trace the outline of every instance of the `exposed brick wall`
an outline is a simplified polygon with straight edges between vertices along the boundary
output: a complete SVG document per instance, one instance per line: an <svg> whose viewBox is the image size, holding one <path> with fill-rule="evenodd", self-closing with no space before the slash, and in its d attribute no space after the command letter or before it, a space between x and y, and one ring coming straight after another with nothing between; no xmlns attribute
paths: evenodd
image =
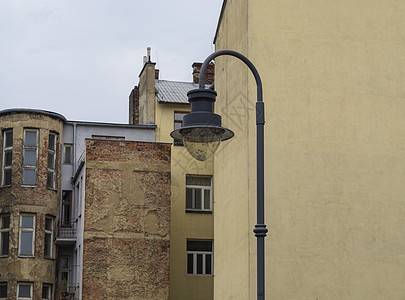
<svg viewBox="0 0 405 300"><path fill-rule="evenodd" d="M131 92L131 93L129 96L129 124L139 124L139 91L138 87L135 87Z"/></svg>
<svg viewBox="0 0 405 300"><path fill-rule="evenodd" d="M210 63L207 68L205 74L205 83L206 85L210 85L214 83L215 77L215 65L214 63ZM194 62L192 66L193 70L193 82L198 84L199 82L200 68L201 70L202 64L203 63L198 62Z"/></svg>
<svg viewBox="0 0 405 300"><path fill-rule="evenodd" d="M171 187L170 176L170 145L161 143L95 140L86 140L86 191L83 260L83 299L169 299L169 271L170 191Z"/></svg>

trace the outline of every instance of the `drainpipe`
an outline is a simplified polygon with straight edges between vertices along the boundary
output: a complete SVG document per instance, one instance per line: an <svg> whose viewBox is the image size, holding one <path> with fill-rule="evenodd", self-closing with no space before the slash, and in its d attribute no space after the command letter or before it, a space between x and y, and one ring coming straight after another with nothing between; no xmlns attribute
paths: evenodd
<svg viewBox="0 0 405 300"><path fill-rule="evenodd" d="M77 123L75 122L73 122L73 162L72 175L72 179L74 178L76 170L76 151L77 133ZM72 184L73 185L74 185L73 181Z"/></svg>

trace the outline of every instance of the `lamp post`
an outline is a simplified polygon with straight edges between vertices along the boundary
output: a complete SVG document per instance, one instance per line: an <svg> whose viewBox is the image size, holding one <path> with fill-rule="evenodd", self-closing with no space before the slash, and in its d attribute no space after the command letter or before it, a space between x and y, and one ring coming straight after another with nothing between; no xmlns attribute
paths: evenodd
<svg viewBox="0 0 405 300"><path fill-rule="evenodd" d="M213 155L219 146L220 142L231 138L235 135L231 130L221 126L221 116L214 113L213 110L217 94L214 90L205 89L205 72L210 62L216 57L223 55L229 55L240 59L247 65L253 74L257 85L256 119L257 135L257 222L255 226L254 232L257 239L257 300L264 300L265 296L265 283L264 239L268 231L264 222L264 125L265 121L264 116L264 105L262 97L262 83L258 72L249 59L237 52L230 50L221 50L213 53L205 59L200 71L199 88L192 90L187 93L189 101L191 105L191 113L183 116L183 127L173 131L171 135L174 139L183 140L185 146L188 152L196 159L202 161L206 160L209 156Z"/></svg>

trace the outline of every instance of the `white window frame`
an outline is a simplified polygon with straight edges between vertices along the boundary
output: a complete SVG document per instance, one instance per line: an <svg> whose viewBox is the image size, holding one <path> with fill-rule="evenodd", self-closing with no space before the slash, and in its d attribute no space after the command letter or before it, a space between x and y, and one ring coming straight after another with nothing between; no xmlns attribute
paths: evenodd
<svg viewBox="0 0 405 300"><path fill-rule="evenodd" d="M183 127L183 117L191 112L183 111L175 111L174 114L173 126L174 130ZM183 141L174 139L174 143L172 143L176 146L184 146ZM179 126L177 125L176 127L176 124L179 124Z"/></svg>
<svg viewBox="0 0 405 300"><path fill-rule="evenodd" d="M10 186L11 184L10 182L10 185L6 184L5 180L6 178L5 173L7 170L11 170L12 173L12 162L10 166L5 166L6 157L6 151L10 151L11 150L12 155L13 153L13 137L11 147L6 147L6 137L7 133L11 132L13 136L13 130L11 129L7 129L3 131L3 138L2 165L2 180L1 185L4 186ZM12 174L11 172L11 176L12 178Z"/></svg>
<svg viewBox="0 0 405 300"><path fill-rule="evenodd" d="M213 254L213 241L207 240L202 241L201 239L201 242L211 242L211 251L191 251L187 250L186 259L186 274L192 276L194 275L199 276L212 276L213 274L213 261L214 263ZM203 258L202 265L202 270L203 272L201 274L197 273L197 255L202 255L202 260ZM206 257L207 255L211 255L211 272L210 274L206 274ZM190 254L193 255L193 273L188 273L188 257ZM195 242L199 242L200 241L192 240Z"/></svg>
<svg viewBox="0 0 405 300"><path fill-rule="evenodd" d="M6 286L6 297L5 298L3 297L0 298L0 300L6 300L7 298L8 291L8 287L7 282L0 282L0 286Z"/></svg>
<svg viewBox="0 0 405 300"><path fill-rule="evenodd" d="M34 257L35 255L35 242L36 216L33 214L22 214L20 215L19 232L19 244L18 255L22 257ZM21 254L21 241L22 241L21 237L22 235L21 234L23 231L30 232L34 233L33 234L32 243L32 254L30 255L25 254ZM23 228L21 227L22 223L22 217L24 216L32 216L33 218L33 228Z"/></svg>
<svg viewBox="0 0 405 300"><path fill-rule="evenodd" d="M2 228L3 220L4 217L9 217L10 219L10 214L3 214L5 215L0 215L0 251L2 250L3 244L3 232L10 232L10 223L9 226L6 228ZM9 248L8 250L8 254L4 254L0 252L0 257L7 257L9 254ZM10 242L10 238L9 236L9 240Z"/></svg>
<svg viewBox="0 0 405 300"><path fill-rule="evenodd" d="M70 166L73 162L73 144L64 144L63 157L63 163L66 164L70 164ZM67 156L66 154L66 150L67 148L71 148L70 149L69 161L66 160Z"/></svg>
<svg viewBox="0 0 405 300"><path fill-rule="evenodd" d="M188 185L186 182L186 204L185 202L186 207L186 211L193 211L200 212L198 211L212 212L212 198L213 194L212 187L212 176L187 175L185 176L188 177L200 177L209 178L210 180L210 185L208 186L196 185ZM195 190L201 190L201 208L196 208ZM192 189L192 208L187 208L187 189ZM204 199L205 199L204 195L208 190L210 194L209 207L210 208L204 208Z"/></svg>
<svg viewBox="0 0 405 300"><path fill-rule="evenodd" d="M55 189L56 175L56 162L57 142L58 136L55 132L50 132L48 138L48 142L50 135L54 136L54 142L53 149L50 148L51 145L48 144L48 155L47 174L47 188L51 189ZM49 159L51 157L53 169L49 167ZM49 179L49 177L50 173L52 177L51 180L51 186L48 185Z"/></svg>
<svg viewBox="0 0 405 300"><path fill-rule="evenodd" d="M50 284L43 283L42 292L41 299L44 300L51 300L52 298L52 285ZM48 287L48 293L47 298L43 298L43 289L44 287Z"/></svg>
<svg viewBox="0 0 405 300"><path fill-rule="evenodd" d="M44 257L47 258L53 258L53 248L54 230L54 218L50 216L46 216L45 219L45 224L44 229L45 227L44 245ZM46 237L47 234L50 235L50 242L49 249L50 255L48 256L45 255L45 251ZM46 220L49 219L51 220L51 230L46 229Z"/></svg>
<svg viewBox="0 0 405 300"><path fill-rule="evenodd" d="M17 300L32 300L33 298L33 283L25 282L23 283L18 283L17 288ZM29 285L30 287L30 297L20 297L19 294L19 289L20 285Z"/></svg>
<svg viewBox="0 0 405 300"><path fill-rule="evenodd" d="M26 128L28 129L24 129L23 144L23 177L22 179L23 185L28 186L36 186L37 182L37 178L38 154L38 145L39 135L39 131L40 130L36 129ZM35 150L36 152L36 164L35 166L31 165L24 165L25 155L25 150ZM30 184L24 183L24 171L25 169L29 170L34 170L35 172L35 182L34 184ZM25 145L26 137L26 133L29 131L36 132L36 145L34 146L29 146Z"/></svg>

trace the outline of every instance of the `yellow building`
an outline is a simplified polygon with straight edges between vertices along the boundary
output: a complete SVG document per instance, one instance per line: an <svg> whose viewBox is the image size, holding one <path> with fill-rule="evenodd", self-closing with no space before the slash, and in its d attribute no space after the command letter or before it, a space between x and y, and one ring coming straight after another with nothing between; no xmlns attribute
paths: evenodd
<svg viewBox="0 0 405 300"><path fill-rule="evenodd" d="M213 250L214 246L213 231L214 200L213 196L213 161L199 162L192 159L180 141L174 141L170 137L170 131L182 125L182 117L191 110L186 94L190 89L195 89L198 85L193 82L178 82L159 79L159 70L155 69L155 63L151 62L149 53L139 77L139 84L132 91L129 98L129 124L156 124L156 141L173 143L172 149L171 180L172 184L171 203L170 246L170 299L204 300L213 299ZM201 64L195 63L193 66L195 81L198 80L199 68Z"/></svg>
<svg viewBox="0 0 405 300"><path fill-rule="evenodd" d="M255 64L263 80L266 111L265 142L265 218L269 231L266 241L266 299L337 299L405 299L405 238L403 234L405 203L405 117L405 2L396 0L378 1L312 1L224 0L215 40L216 50L229 49L241 52ZM218 93L215 111L223 116L223 125L235 131L235 138L222 144L215 156L214 183L215 212L214 216L215 260L214 298L218 300L256 299L256 241L252 230L256 222L256 204L255 117L256 85L248 68L233 56L216 58L216 77L215 88Z"/></svg>

